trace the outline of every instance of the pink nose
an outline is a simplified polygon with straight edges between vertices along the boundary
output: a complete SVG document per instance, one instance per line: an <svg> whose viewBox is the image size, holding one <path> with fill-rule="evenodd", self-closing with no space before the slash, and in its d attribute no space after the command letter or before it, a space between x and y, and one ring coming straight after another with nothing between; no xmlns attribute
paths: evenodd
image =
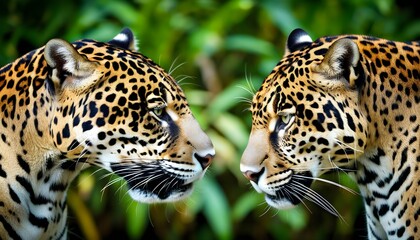
<svg viewBox="0 0 420 240"><path fill-rule="evenodd" d="M249 170L244 172L243 173L243 174L247 179L256 183L257 183L259 178L263 172L263 168L260 172L254 172Z"/></svg>
<svg viewBox="0 0 420 240"><path fill-rule="evenodd" d="M196 152L194 155L195 157L199 162L202 168L205 169L210 165L214 157L214 155L208 154L205 156L204 157L199 155Z"/></svg>

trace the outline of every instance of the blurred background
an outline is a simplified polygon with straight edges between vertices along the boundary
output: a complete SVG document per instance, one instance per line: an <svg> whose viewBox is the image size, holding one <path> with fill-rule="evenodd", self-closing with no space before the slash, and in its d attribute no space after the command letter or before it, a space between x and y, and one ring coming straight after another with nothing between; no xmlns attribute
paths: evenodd
<svg viewBox="0 0 420 240"><path fill-rule="evenodd" d="M333 216L310 202L293 209L281 211L268 207L261 195L255 192L239 171L239 163L242 152L247 144L251 123L248 101L267 75L283 55L286 38L293 29L299 27L304 29L315 39L321 36L354 33L404 41L420 39L420 18L411 1L377 0L298 0L133 0L74 0L70 1L30 0L0 0L0 66L4 65L21 55L45 44L49 39L57 37L72 41L83 38L90 38L103 41L111 40L125 25L134 31L139 41L140 52L151 58L174 76L185 91L193 112L203 128L210 136L216 148L217 156L203 180L198 183L192 196L179 203L149 205L133 202L126 193L126 185L104 171L92 168L84 172L76 179L69 192L69 239L76 239L250 239L366 239L366 234L361 197L325 183L314 183L313 188L329 201L341 213L341 218ZM354 189L356 184L344 173L331 173L323 177Z"/></svg>

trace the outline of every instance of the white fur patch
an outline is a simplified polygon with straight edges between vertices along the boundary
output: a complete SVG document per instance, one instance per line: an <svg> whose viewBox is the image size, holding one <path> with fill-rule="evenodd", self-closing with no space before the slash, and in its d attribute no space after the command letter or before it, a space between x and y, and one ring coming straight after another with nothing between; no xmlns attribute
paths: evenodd
<svg viewBox="0 0 420 240"><path fill-rule="evenodd" d="M312 41L311 37L308 35L303 35L299 36L296 40L296 43L302 43L307 42L311 43Z"/></svg>
<svg viewBox="0 0 420 240"><path fill-rule="evenodd" d="M113 38L113 39L117 41L126 42L128 40L128 36L126 34L120 33Z"/></svg>
<svg viewBox="0 0 420 240"><path fill-rule="evenodd" d="M65 63L63 67L65 69L69 72L73 74L76 68L76 64L75 60L67 48L63 46L61 46L56 50L59 55L63 57L64 60L65 58Z"/></svg>

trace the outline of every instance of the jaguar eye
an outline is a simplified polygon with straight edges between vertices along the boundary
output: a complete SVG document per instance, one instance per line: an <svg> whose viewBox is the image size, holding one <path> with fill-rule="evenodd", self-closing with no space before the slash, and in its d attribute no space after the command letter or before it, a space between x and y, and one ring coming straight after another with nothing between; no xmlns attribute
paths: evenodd
<svg viewBox="0 0 420 240"><path fill-rule="evenodd" d="M292 117L292 115L291 114L287 114L282 116L281 115L281 120L284 124L288 124L290 120Z"/></svg>
<svg viewBox="0 0 420 240"><path fill-rule="evenodd" d="M286 115L281 115L276 124L276 129L278 132L282 130L286 130L289 126L290 127L293 122L294 118L294 115L290 114L284 114Z"/></svg>
<svg viewBox="0 0 420 240"><path fill-rule="evenodd" d="M155 118L160 121L164 120L165 116L165 113L166 105L159 105L149 109L151 115Z"/></svg>
<svg viewBox="0 0 420 240"><path fill-rule="evenodd" d="M164 107L155 107L154 109L153 107L153 112L157 117L161 117L164 111Z"/></svg>

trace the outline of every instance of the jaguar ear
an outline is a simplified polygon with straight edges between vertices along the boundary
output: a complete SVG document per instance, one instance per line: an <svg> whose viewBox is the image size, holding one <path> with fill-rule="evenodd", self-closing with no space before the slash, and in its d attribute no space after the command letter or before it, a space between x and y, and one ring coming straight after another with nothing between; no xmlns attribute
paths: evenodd
<svg viewBox="0 0 420 240"><path fill-rule="evenodd" d="M137 41L132 31L128 28L124 28L119 34L115 36L112 40L111 40L107 42L115 46L123 48L128 50L137 52L138 50L137 45Z"/></svg>
<svg viewBox="0 0 420 240"><path fill-rule="evenodd" d="M328 78L335 78L337 79L342 77L346 78L349 82L353 82L351 80L355 78L354 73L354 68L357 67L359 61L360 55L358 47L356 43L349 39L344 38L338 40L331 45L320 64L314 66L313 71L323 74Z"/></svg>
<svg viewBox="0 0 420 240"><path fill-rule="evenodd" d="M313 41L309 35L303 30L299 28L297 28L290 33L288 37L286 46L285 55L286 55L297 50L301 49L306 46L310 45Z"/></svg>
<svg viewBox="0 0 420 240"><path fill-rule="evenodd" d="M76 49L69 43L63 40L59 39L53 39L48 41L45 47L44 56L48 65L53 69L52 74L52 79L55 85L63 87L63 85L67 86L71 86L74 88L78 88L82 86L90 83L89 78L94 75L96 67L96 63L90 61L78 53Z"/></svg>

